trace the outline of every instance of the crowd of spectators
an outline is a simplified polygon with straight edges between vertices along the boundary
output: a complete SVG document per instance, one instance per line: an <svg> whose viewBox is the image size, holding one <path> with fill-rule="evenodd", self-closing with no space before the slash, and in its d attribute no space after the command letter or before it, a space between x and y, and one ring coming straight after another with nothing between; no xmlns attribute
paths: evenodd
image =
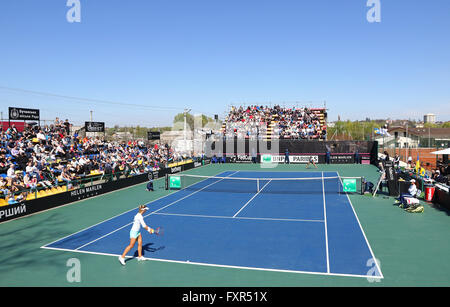
<svg viewBox="0 0 450 307"><path fill-rule="evenodd" d="M224 135L228 138L236 137L240 139L243 138L256 137L266 133L268 124L269 124L272 118L272 109L268 107L258 106L254 106L244 107L240 106L239 108L233 107L231 109L225 120L226 125L225 128Z"/></svg>
<svg viewBox="0 0 450 307"><path fill-rule="evenodd" d="M285 139L325 139L326 135L326 127L318 115L324 109L320 109L316 113L316 109L302 108L287 108L277 105L273 107L261 106L256 106L252 105L247 107L232 107L225 120L225 124L223 134L227 137L248 138L255 137L260 138L266 136L268 131L271 137ZM271 132L267 128L272 128ZM272 122L274 124L269 127Z"/></svg>
<svg viewBox="0 0 450 307"><path fill-rule="evenodd" d="M0 127L0 197L12 202L26 198L28 193L32 192L41 187L53 187L64 184L69 185L73 182L94 175L99 175L110 178L121 175L129 176L155 170L166 167L168 163L180 161L184 158L167 145L148 145L141 141L115 142L108 142L99 137L80 137L77 132L71 133L71 126L68 120L62 121L57 118L54 123L42 127L38 125L26 125L23 131L19 131L13 124L5 130Z"/></svg>
<svg viewBox="0 0 450 307"><path fill-rule="evenodd" d="M418 162L413 160L411 156L407 159L405 170L415 173L420 178L424 178L433 182L448 185L450 185L449 176L450 178L450 163L445 164L441 161L437 161L436 167L430 170L426 170L423 162ZM398 155L395 155L394 160L395 165L399 168L399 161L400 159ZM384 154L385 156L385 160L389 160L389 155L385 150Z"/></svg>

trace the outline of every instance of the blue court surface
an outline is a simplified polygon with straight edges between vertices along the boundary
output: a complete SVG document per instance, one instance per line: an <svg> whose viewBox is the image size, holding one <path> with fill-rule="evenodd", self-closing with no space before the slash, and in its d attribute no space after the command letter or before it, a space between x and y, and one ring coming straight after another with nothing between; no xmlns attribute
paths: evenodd
<svg viewBox="0 0 450 307"><path fill-rule="evenodd" d="M149 210L144 216L146 224L154 228L162 225L165 231L163 236L150 235L143 230L143 252L146 259L154 260L224 267L299 273L379 278L383 277L379 267L373 272L375 257L354 210L348 195L342 192L339 175L335 172L270 172L228 171L217 175L217 177L252 178L261 178L259 191L248 185L255 185L253 180L226 180L215 178L204 179L187 188L175 192L148 204ZM49 244L42 248L115 256L119 256L129 242L129 232L137 209L119 215ZM276 178L299 178L316 178L309 180L276 181ZM137 254L137 246L128 253L129 259Z"/></svg>

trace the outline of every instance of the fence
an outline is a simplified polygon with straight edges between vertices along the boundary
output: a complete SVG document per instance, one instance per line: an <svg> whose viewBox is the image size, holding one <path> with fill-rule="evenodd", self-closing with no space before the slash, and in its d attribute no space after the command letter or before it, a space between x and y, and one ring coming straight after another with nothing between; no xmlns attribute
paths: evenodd
<svg viewBox="0 0 450 307"><path fill-rule="evenodd" d="M394 157L396 154L400 156L400 161L408 162L407 161L410 156L415 165L418 156L422 165L425 169L430 171L436 168L437 164L438 156L430 153L439 150L435 148L422 148L383 148L388 153L390 157ZM384 150L381 148L378 149L382 152Z"/></svg>

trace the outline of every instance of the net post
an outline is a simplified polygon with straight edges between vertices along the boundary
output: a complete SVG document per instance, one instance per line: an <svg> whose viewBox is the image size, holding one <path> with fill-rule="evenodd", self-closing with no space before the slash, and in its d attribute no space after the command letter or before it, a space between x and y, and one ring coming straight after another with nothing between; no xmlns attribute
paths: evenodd
<svg viewBox="0 0 450 307"><path fill-rule="evenodd" d="M365 182L364 177L361 176L360 178L361 194L362 195L364 195L365 187L364 182L364 180Z"/></svg>
<svg viewBox="0 0 450 307"><path fill-rule="evenodd" d="M339 195L343 194L341 192L341 187L342 179L340 175L338 175L339 177L337 181L338 189L338 193Z"/></svg>
<svg viewBox="0 0 450 307"><path fill-rule="evenodd" d="M260 191L260 182L258 177L257 179L257 193L261 192Z"/></svg>
<svg viewBox="0 0 450 307"><path fill-rule="evenodd" d="M169 174L166 173L165 176L165 190L169 190Z"/></svg>

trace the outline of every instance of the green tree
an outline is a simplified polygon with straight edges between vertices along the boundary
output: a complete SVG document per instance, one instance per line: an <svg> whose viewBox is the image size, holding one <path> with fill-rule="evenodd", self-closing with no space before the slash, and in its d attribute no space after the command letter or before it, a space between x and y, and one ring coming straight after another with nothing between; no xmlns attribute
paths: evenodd
<svg viewBox="0 0 450 307"><path fill-rule="evenodd" d="M178 113L174 118L173 122L174 124L174 130L183 130L184 128L184 113ZM193 115L189 113L187 113L186 118L187 127L189 130L193 130L195 124L198 119L198 115L196 116ZM213 119L203 114L201 115L201 127L204 127L208 122L213 121Z"/></svg>
<svg viewBox="0 0 450 307"><path fill-rule="evenodd" d="M424 128L439 128L439 125L434 123L425 123L424 126Z"/></svg>
<svg viewBox="0 0 450 307"><path fill-rule="evenodd" d="M328 138L331 139L331 138L336 139L342 138L356 140L370 140L373 132L375 128L380 128L385 123L381 121L372 121L368 120L362 121L348 121L339 121L335 122L334 127L329 127L327 130Z"/></svg>

